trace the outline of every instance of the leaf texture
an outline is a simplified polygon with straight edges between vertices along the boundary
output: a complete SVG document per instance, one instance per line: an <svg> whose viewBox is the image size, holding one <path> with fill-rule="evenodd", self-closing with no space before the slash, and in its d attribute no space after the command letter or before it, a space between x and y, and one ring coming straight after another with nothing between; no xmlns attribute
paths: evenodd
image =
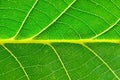
<svg viewBox="0 0 120 80"><path fill-rule="evenodd" d="M120 60L119 56L120 56L120 2L119 0L0 0L0 80L120 80L120 63L119 65Z"/></svg>

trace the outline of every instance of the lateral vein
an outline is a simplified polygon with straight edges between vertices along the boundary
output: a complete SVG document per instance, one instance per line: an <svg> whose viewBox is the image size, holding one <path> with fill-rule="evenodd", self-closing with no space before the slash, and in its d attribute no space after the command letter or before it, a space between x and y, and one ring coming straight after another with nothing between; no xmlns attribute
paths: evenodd
<svg viewBox="0 0 120 80"><path fill-rule="evenodd" d="M47 45L50 46L52 48L56 55L62 66L65 71L66 74L69 80L72 80L64 64L60 56L54 47L50 44Z"/></svg>
<svg viewBox="0 0 120 80"><path fill-rule="evenodd" d="M115 23L100 33L95 36L94 36L91 38L89 39L94 39L102 35L110 30L117 24L118 24L119 20L120 22L120 17Z"/></svg>
<svg viewBox="0 0 120 80"><path fill-rule="evenodd" d="M17 36L20 32L24 25L30 14L34 8L35 6L38 2L38 0L35 1L35 2L30 9L22 22L22 25L21 23L20 27L17 32L12 38L13 39L17 37Z"/></svg>
<svg viewBox="0 0 120 80"><path fill-rule="evenodd" d="M36 37L46 30L47 29L54 23L67 11L77 0L73 0L73 2L69 5L68 6L68 7L63 10L53 21L44 28L39 32L30 38L28 39L32 39Z"/></svg>
<svg viewBox="0 0 120 80"><path fill-rule="evenodd" d="M119 76L115 73L113 69L101 58L96 52L86 45L85 44L81 44L82 46L86 48L91 52L104 64L112 73L118 80L120 80Z"/></svg>
<svg viewBox="0 0 120 80"><path fill-rule="evenodd" d="M16 61L19 65L23 71L28 80L30 80L30 79L26 71L21 63L13 53L4 45L2 45L5 50L10 53L10 54Z"/></svg>

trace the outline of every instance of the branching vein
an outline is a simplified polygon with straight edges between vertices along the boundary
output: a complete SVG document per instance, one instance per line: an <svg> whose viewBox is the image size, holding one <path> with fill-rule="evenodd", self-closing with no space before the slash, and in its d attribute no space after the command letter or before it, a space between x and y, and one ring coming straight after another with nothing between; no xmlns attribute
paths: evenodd
<svg viewBox="0 0 120 80"><path fill-rule="evenodd" d="M32 39L39 35L47 29L54 23L67 11L77 0L73 0L73 2L69 5L68 6L68 7L64 9L64 11L59 14L53 21L44 28L39 32L30 38L31 39Z"/></svg>
<svg viewBox="0 0 120 80"><path fill-rule="evenodd" d="M54 47L50 44L48 44L53 50L57 56L62 66L65 71L67 76L69 79L70 80L72 80L64 64L60 56Z"/></svg>
<svg viewBox="0 0 120 80"><path fill-rule="evenodd" d="M102 35L112 29L120 20L120 17L115 23L108 28L103 31L95 36L90 39L94 39Z"/></svg>
<svg viewBox="0 0 120 80"><path fill-rule="evenodd" d="M16 38L17 36L20 32L24 25L30 14L34 8L35 6L38 2L38 0L36 0L32 7L31 8L28 12L23 21L22 20L22 24L21 24L19 29L15 35L14 35L12 39Z"/></svg>
<svg viewBox="0 0 120 80"><path fill-rule="evenodd" d="M86 48L91 52L104 64L112 73L118 80L120 80L119 76L115 73L113 69L101 58L98 54L89 47L87 45L83 44L81 45L84 46Z"/></svg>
<svg viewBox="0 0 120 80"><path fill-rule="evenodd" d="M30 79L26 71L21 63L13 53L4 45L2 45L6 51L8 51L10 54L17 62L23 71L28 80L30 80Z"/></svg>

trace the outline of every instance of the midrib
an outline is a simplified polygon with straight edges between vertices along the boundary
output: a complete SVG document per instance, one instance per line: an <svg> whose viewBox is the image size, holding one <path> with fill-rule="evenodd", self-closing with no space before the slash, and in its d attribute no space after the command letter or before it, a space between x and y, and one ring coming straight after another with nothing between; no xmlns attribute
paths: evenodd
<svg viewBox="0 0 120 80"><path fill-rule="evenodd" d="M17 40L5 39L1 39L0 42L0 44L11 43L39 43L43 44L54 43L73 43L77 44L90 43L98 43L96 42L101 43L115 43L119 44L120 42L119 38L118 40L116 39L111 39L113 40L107 39L94 39L96 40L90 39L83 39L69 40L71 39L67 40L68 39L64 40L66 39L62 40L64 39L59 40L61 39L57 39L51 40L53 39L49 40L35 40L31 39L21 40Z"/></svg>

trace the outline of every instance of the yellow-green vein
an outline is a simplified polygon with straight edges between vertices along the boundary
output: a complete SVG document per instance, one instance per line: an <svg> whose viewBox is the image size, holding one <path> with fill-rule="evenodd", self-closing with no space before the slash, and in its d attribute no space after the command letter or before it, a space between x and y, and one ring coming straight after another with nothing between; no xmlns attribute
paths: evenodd
<svg viewBox="0 0 120 80"><path fill-rule="evenodd" d="M118 80L120 80L119 76L115 73L113 69L101 58L98 54L89 47L87 45L83 44L81 44L82 46L86 48L91 52L104 64L113 74Z"/></svg>
<svg viewBox="0 0 120 80"><path fill-rule="evenodd" d="M17 36L20 32L24 25L30 14L34 8L35 6L38 2L38 0L36 0L30 9L22 22L22 25L21 23L20 27L17 32L11 39L13 39L17 37Z"/></svg>
<svg viewBox="0 0 120 80"><path fill-rule="evenodd" d="M94 39L102 35L112 29L120 20L120 17L115 23L100 33L95 36L94 36L91 38L89 39Z"/></svg>
<svg viewBox="0 0 120 80"><path fill-rule="evenodd" d="M9 52L11 56L15 59L23 71L28 80L30 80L30 79L26 71L21 63L13 53L4 45L2 45L5 50Z"/></svg>
<svg viewBox="0 0 120 80"><path fill-rule="evenodd" d="M72 80L64 64L60 56L54 47L50 44L48 44L53 50L58 58L63 68L64 69L67 76L69 80Z"/></svg>
<svg viewBox="0 0 120 80"><path fill-rule="evenodd" d="M11 43L21 43L19 44L26 43L39 43L43 44L54 43L73 43L77 44L86 43L113 43L120 44L120 40L114 40L100 39L102 40L98 39L93 40L91 39L87 39L73 40L14 40L6 39L4 40L0 40L0 44Z"/></svg>
<svg viewBox="0 0 120 80"><path fill-rule="evenodd" d="M44 28L39 32L30 38L28 39L32 39L39 35L47 29L54 23L67 11L77 0L73 0L73 2L64 9L53 21Z"/></svg>

